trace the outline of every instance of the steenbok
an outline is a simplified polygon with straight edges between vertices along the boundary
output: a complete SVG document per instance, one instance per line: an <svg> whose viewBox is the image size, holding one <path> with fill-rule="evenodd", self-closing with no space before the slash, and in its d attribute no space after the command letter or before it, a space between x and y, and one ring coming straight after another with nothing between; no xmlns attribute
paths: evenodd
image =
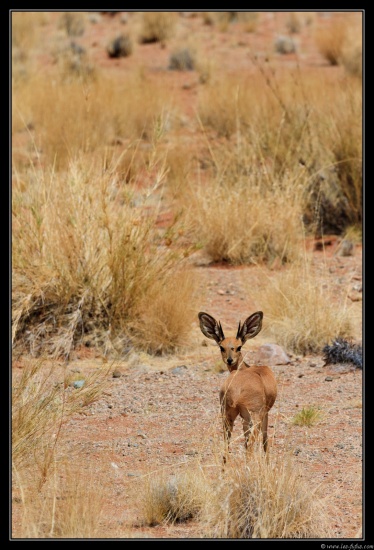
<svg viewBox="0 0 374 550"><path fill-rule="evenodd" d="M221 323L216 321L212 316L204 312L198 314L201 331L206 337L214 340L219 345L223 361L227 366L230 373L220 389L220 401L225 435L226 451L228 451L230 439L235 419L239 414L242 418L246 449L251 448L260 430L262 434L264 451L267 452L267 439L268 413L275 401L277 394L277 384L273 373L268 366L251 366L244 362L241 349L247 340L256 336L260 331L262 327L263 312L259 311L249 316L242 325L239 321L236 337L225 337L222 328ZM249 447L249 437L252 441Z"/></svg>

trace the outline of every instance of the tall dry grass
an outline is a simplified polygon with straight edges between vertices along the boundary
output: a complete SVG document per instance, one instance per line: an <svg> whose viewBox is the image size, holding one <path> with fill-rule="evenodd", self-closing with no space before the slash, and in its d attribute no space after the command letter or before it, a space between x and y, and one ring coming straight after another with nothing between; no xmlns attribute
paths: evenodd
<svg viewBox="0 0 374 550"><path fill-rule="evenodd" d="M140 72L123 81L101 75L100 78L85 80L80 78L66 79L66 66L63 62L60 66L62 74L57 71L54 75L33 74L20 86L15 85L12 94L12 132L21 132L31 128L28 147L31 152L35 151L46 167L52 166L56 169L66 169L70 161L82 153L98 153L102 155L105 148L109 148L116 142L126 142L144 138L152 139L155 125L160 120L167 120L172 107L170 94L167 94L163 85L147 83L147 78Z"/></svg>
<svg viewBox="0 0 374 550"><path fill-rule="evenodd" d="M330 534L330 524L326 503L320 488L310 487L310 483L305 479L300 468L296 466L291 455L285 452L277 456L270 455L266 458L259 444L247 460L232 456L223 473L220 466L216 468L202 466L198 464L190 464L188 469L171 473L166 470L155 472L141 481L141 486L139 506L141 524L151 526L162 524L185 523L192 520L196 523L201 537L217 539L247 539L328 538Z"/></svg>
<svg viewBox="0 0 374 550"><path fill-rule="evenodd" d="M252 77L238 76L225 80L217 78L211 80L202 90L199 99L199 118L209 141L210 129L227 140L224 145L210 146L212 163L223 165L222 156L227 159L230 155L234 164L240 164L243 178L256 172L256 178L260 185L267 185L269 181L283 183L286 177L291 183L302 178L304 192L302 205L304 222L310 231L339 234L352 224L360 225L362 221L362 87L359 79L344 78L340 80L326 79L312 72L305 74L297 70L291 76L274 73L271 64L261 63L253 56L256 72ZM226 169L233 171L233 179L238 180L238 168ZM280 204L279 213L283 212Z"/></svg>
<svg viewBox="0 0 374 550"><path fill-rule="evenodd" d="M11 420L12 434L11 456L12 460L12 486L13 502L20 504L12 509L15 516L13 536L19 538L38 538L93 537L97 531L99 518L103 503L102 494L97 485L97 479L86 468L82 469L72 457L66 457L61 442L67 421L77 414L84 412L87 406L100 398L107 388L110 365L103 366L90 373L79 375L84 378L84 387L77 389L70 385L70 372L61 363L45 358L24 358L20 369L15 368L12 374L12 416Z"/></svg>
<svg viewBox="0 0 374 550"><path fill-rule="evenodd" d="M12 463L17 470L33 465L39 472L39 482L41 486L47 477L48 470L55 457L55 451L61 429L66 419L98 399L107 386L106 379L110 367L99 369L85 378L85 384L81 389L73 391L69 384L68 373L57 363L46 358L30 359L25 359L20 375L13 373L12 382Z"/></svg>
<svg viewBox="0 0 374 550"><path fill-rule="evenodd" d="M320 353L324 345L332 339L338 337L351 337L353 333L353 323L351 317L351 308L348 301L348 296L337 299L335 291L328 282L326 274L314 271L310 258L305 257L287 268L278 272L275 277L268 277L264 271L264 283L261 289L248 288L252 299L259 302L265 315L265 331L268 337L292 352L300 354L313 353Z"/></svg>
<svg viewBox="0 0 374 550"><path fill-rule="evenodd" d="M265 457L263 453L258 450L251 455L251 460L246 464L235 460L215 486L215 492L207 510L205 518L207 528L206 535L215 538L252 539L319 538L328 538L330 533L330 525L325 502L319 489L312 488L292 459L289 455Z"/></svg>
<svg viewBox="0 0 374 550"><path fill-rule="evenodd" d="M189 251L165 244L164 233L155 231L157 210L147 208L148 195L134 194L117 179L115 169L101 173L97 166L88 166L86 161L71 163L67 174L48 174L42 171L32 173L27 184L21 179L14 185L13 200L13 289L13 344L21 343L32 353L48 352L55 356L67 357L78 343L90 346L97 345L104 351L119 350L135 342L147 349L172 350L185 340L193 314L193 286L184 258ZM155 189L162 185L163 173L162 165L156 175Z"/></svg>
<svg viewBox="0 0 374 550"><path fill-rule="evenodd" d="M322 26L320 25L315 27L315 38L316 44L320 52L331 65L338 65L340 61L345 41L348 33L349 21L344 13L340 15L336 15L327 23Z"/></svg>
<svg viewBox="0 0 374 550"><path fill-rule="evenodd" d="M292 262L297 258L300 252L301 221L303 201L302 180L283 178L283 181L265 180L256 172L238 175L226 174L223 170L209 182L198 184L190 189L190 208L187 214L191 228L191 233L199 246L203 247L214 262L224 261L234 264L264 262L271 265L277 258L281 263Z"/></svg>
<svg viewBox="0 0 374 550"><path fill-rule="evenodd" d="M14 471L15 489L19 493L20 509L20 526L13 534L14 538L31 539L89 539L97 537L100 532L100 519L103 507L105 503L103 489L97 481L97 476L91 467L86 465L84 470L66 459L61 463L54 462L51 473L42 489L36 490L26 473L18 470Z"/></svg>

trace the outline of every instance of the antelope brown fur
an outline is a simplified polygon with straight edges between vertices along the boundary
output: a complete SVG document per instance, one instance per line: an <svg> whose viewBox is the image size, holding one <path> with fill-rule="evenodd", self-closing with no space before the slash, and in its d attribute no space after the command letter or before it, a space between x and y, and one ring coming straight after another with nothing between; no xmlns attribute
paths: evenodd
<svg viewBox="0 0 374 550"><path fill-rule="evenodd" d="M267 452L267 439L268 413L275 401L277 394L277 384L272 370L267 366L251 366L245 363L241 351L242 346L249 339L255 337L260 331L262 327L263 312L258 311L247 318L242 325L239 321L238 331L235 337L225 337L220 323L207 313L202 312L198 314L201 331L206 337L214 340L219 345L223 361L227 366L230 373L220 389L220 399L226 447L227 452L235 419L239 414L242 418L246 450L249 445L249 437L252 439L250 447L260 431L262 432L263 444L264 451Z"/></svg>

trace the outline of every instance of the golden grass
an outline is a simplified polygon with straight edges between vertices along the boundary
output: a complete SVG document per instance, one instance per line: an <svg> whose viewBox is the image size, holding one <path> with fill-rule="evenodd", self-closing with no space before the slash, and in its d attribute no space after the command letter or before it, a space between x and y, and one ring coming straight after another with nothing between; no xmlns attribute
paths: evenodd
<svg viewBox="0 0 374 550"><path fill-rule="evenodd" d="M211 488L210 488L203 470L197 467L192 466L182 472L171 474L165 470L146 476L143 482L143 486L141 492L141 508L143 521L146 525L153 526L164 523L185 522L192 519L199 520L204 510L211 495Z"/></svg>
<svg viewBox="0 0 374 550"><path fill-rule="evenodd" d="M295 464L291 456L287 455L265 457L260 447L252 452L250 459L246 464L238 460L231 460L222 477L214 483L214 494L211 499L205 517L207 529L206 536L214 538L253 539L315 538L329 536L330 524L326 510L326 505L319 490L310 486L303 476L302 472Z"/></svg>
<svg viewBox="0 0 374 550"><path fill-rule="evenodd" d="M20 495L21 504L20 533L13 533L16 537L28 539L36 538L45 539L66 539L95 538L100 531L100 518L104 503L104 492L97 480L97 476L89 465L84 468L84 472L71 461L67 461L53 464L53 470L47 481L41 490L36 490L30 482L27 473L15 470L14 474L15 484L15 489Z"/></svg>
<svg viewBox="0 0 374 550"><path fill-rule="evenodd" d="M327 283L323 273L317 273L313 271L310 259L306 258L302 261L296 262L291 266L281 271L271 278L264 273L264 283L261 289L247 289L251 294L251 298L260 303L266 320L266 335L278 344L295 353L319 353L327 342L336 337L351 337L353 328L350 312L350 307L347 296L337 300L334 289Z"/></svg>
<svg viewBox="0 0 374 550"><path fill-rule="evenodd" d="M139 40L141 43L164 42L173 36L178 16L178 12L145 12L141 14L142 20L141 27L139 31Z"/></svg>
<svg viewBox="0 0 374 550"><path fill-rule="evenodd" d="M322 27L318 26L315 30L315 39L318 49L325 59L332 65L337 65L340 61L345 40L346 39L348 26L345 18L334 18L330 24Z"/></svg>
<svg viewBox="0 0 374 550"><path fill-rule="evenodd" d="M99 151L102 156L104 150L118 140L134 140L146 137L152 139L156 121L166 117L171 104L163 85L148 85L146 78L139 73L124 82L104 76L86 81L79 78L65 79L66 67L63 63L61 79L58 73L53 77L36 74L13 90L12 115L12 126L13 132L25 130L26 126L36 129L30 135L33 139L29 146L40 154L47 166L52 166L56 169L67 169L68 163L82 153L91 153Z"/></svg>
<svg viewBox="0 0 374 550"><path fill-rule="evenodd" d="M94 167L83 162L71 164L67 176L35 173L35 183L25 187L19 182L15 187L13 198L13 343L20 342L33 352L49 351L52 355L68 357L76 344L97 345L103 350L110 349L118 336L120 348L124 340L132 336L147 349L174 349L185 339L192 317L192 296L193 286L183 265L186 250L179 250L175 243L171 246L165 245L164 232L158 233L154 230L157 213L143 208L146 197L138 193L136 197L119 182L112 170L103 175ZM156 188L162 184L163 172L156 172Z"/></svg>
<svg viewBox="0 0 374 550"><path fill-rule="evenodd" d="M42 357L37 359L30 358L24 360L21 374L13 375L12 386L12 463L18 469L32 465L39 470L40 484L44 483L53 458L61 429L67 418L98 399L106 387L106 377L109 371L108 367L99 369L85 377L85 383L81 390L73 390L70 386L71 379L65 368L53 361Z"/></svg>

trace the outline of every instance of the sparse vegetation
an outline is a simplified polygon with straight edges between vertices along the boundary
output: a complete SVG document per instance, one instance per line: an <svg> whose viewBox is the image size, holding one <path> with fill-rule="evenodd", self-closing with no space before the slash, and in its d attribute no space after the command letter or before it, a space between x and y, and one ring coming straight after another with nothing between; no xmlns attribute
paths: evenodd
<svg viewBox="0 0 374 550"><path fill-rule="evenodd" d="M217 483L207 519L209 535L214 538L253 539L311 538L328 537L329 529L325 502L316 490L311 490L306 484L301 472L288 455L267 460L262 453L257 451L252 456L249 465L234 463L224 477Z"/></svg>
<svg viewBox="0 0 374 550"><path fill-rule="evenodd" d="M323 415L321 409L317 407L313 406L305 406L293 417L292 422L294 425L311 427L321 421Z"/></svg>
<svg viewBox="0 0 374 550"><path fill-rule="evenodd" d="M227 369L195 336L196 313L205 302L205 283L207 262L225 262L224 268L252 273L243 283L244 292L217 283L213 299L222 300L229 320L233 300L254 301L264 313L264 335L294 354L320 354L333 363L346 358L362 369L362 346L350 343L353 332L348 283L338 270L335 287L310 255L314 237L329 234L351 241L350 257L338 256L339 265L352 260L362 241L362 14L305 14L313 28L297 12L276 21L264 12L118 12L38 12L11 12L12 36L12 418L12 537L30 539L76 539L116 536L123 538L151 538L154 532L183 537L190 532L209 538L329 538L332 532L333 498L327 507L309 471L302 471L302 451L297 459L287 454L284 432L315 434L320 428L304 431L293 426L315 426L322 418L322 407L304 406L297 416L279 414L280 433L267 461L256 451L245 459L240 425L232 440L232 453L223 474L218 392L209 384ZM315 32L316 45L328 63L304 66L308 52L303 46L300 57L275 55L272 39L278 31L297 35L297 45L308 44L303 33ZM346 404L352 418L363 407L360 394ZM262 40L264 30L271 29L271 37L256 55L248 47ZM287 45L277 45L279 53L292 53L296 42L287 35ZM282 371L279 367L279 403L284 406ZM112 359L121 363L114 378Z"/></svg>
<svg viewBox="0 0 374 550"><path fill-rule="evenodd" d="M210 489L206 479L202 470L191 467L189 470L171 475L167 472L162 472L155 475L150 475L146 477L142 494L142 508L145 524L152 526L166 522L166 523L185 522L192 519L198 519L200 518L208 500Z"/></svg>
<svg viewBox="0 0 374 550"><path fill-rule="evenodd" d="M142 26L140 32L139 41L144 44L148 43L159 42L163 43L171 37L175 31L175 27L178 13L174 12L144 12L142 15Z"/></svg>
<svg viewBox="0 0 374 550"><path fill-rule="evenodd" d="M133 44L132 40L130 36L126 34L121 34L114 39L110 42L107 48L107 52L110 58L126 57L132 54L133 50Z"/></svg>
<svg viewBox="0 0 374 550"><path fill-rule="evenodd" d="M327 341L338 336L346 337L351 335L352 325L349 306L347 298L337 302L332 289L325 283L323 274L316 274L308 261L300 264L295 263L286 270L280 271L276 277L272 278L261 292L261 305L266 314L268 335L280 345L291 351L302 354L311 353L321 353Z"/></svg>
<svg viewBox="0 0 374 550"><path fill-rule="evenodd" d="M192 319L192 286L186 269L180 274L185 251L180 253L171 247L165 246L162 233L158 238L154 232L155 216L144 216L139 207L134 207L132 194L120 196L121 188L112 171L103 176L83 163L72 164L66 178L61 175L49 180L45 174L36 174L37 187L30 193L19 186L14 195L13 226L13 344L21 343L32 354L38 354L47 348L54 357L68 357L76 345L98 346L108 352L128 338L133 338L149 350L166 351L176 347L188 332L188 320ZM157 176L161 184L162 173Z"/></svg>
<svg viewBox="0 0 374 550"><path fill-rule="evenodd" d="M344 49L346 48L346 44L350 41L350 25L355 25L358 14L353 13L348 15L348 17L341 15L333 18L324 25L317 26L315 30L315 38L318 49L321 53L331 65L337 65L341 63ZM356 26L356 32L361 33L361 29Z"/></svg>

